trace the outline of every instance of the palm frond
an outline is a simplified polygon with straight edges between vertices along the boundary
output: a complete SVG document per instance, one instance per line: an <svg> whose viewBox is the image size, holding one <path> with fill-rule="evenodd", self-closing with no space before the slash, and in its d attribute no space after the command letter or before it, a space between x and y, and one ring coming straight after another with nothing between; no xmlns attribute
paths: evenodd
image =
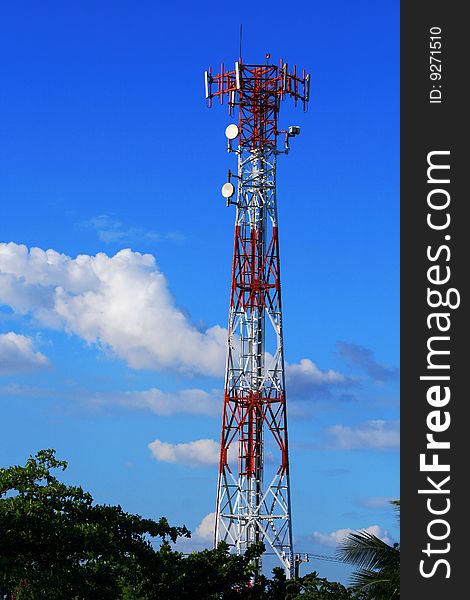
<svg viewBox="0 0 470 600"><path fill-rule="evenodd" d="M341 560L347 563L356 565L360 568L370 570L379 569L379 570L392 568L399 564L400 555L398 549L389 545L378 537L366 531L358 531L360 532L350 533L339 547L338 553Z"/></svg>
<svg viewBox="0 0 470 600"><path fill-rule="evenodd" d="M370 596L376 600L398 600L400 596L400 581L398 572L382 572L362 569L352 574L351 583L353 589L369 592Z"/></svg>
<svg viewBox="0 0 470 600"><path fill-rule="evenodd" d="M400 600L400 548L398 543L391 546L373 534L364 530L349 533L339 546L337 554L342 561L359 567L351 576L351 582L353 589L363 591L367 597L376 600ZM391 502L399 516L400 500L395 500Z"/></svg>
<svg viewBox="0 0 470 600"><path fill-rule="evenodd" d="M382 573L375 571L369 571L364 569L364 570L355 572L351 580L352 589L360 590L367 593L375 600L398 600L400 597L400 581L399 577L388 578Z"/></svg>
<svg viewBox="0 0 470 600"><path fill-rule="evenodd" d="M363 588L364 587L374 586L378 584L386 583L388 584L393 583L399 586L399 573L390 571L386 572L372 570L362 569L353 573L350 580L353 587L357 588L359 587Z"/></svg>

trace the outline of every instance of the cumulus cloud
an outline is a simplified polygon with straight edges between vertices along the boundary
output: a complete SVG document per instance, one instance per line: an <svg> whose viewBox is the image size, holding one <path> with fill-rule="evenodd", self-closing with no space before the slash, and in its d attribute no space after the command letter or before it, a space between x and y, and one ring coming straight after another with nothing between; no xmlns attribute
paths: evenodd
<svg viewBox="0 0 470 600"><path fill-rule="evenodd" d="M197 527L195 531L195 535L198 539L202 541L211 542L214 536L215 516L215 512L211 512L205 516Z"/></svg>
<svg viewBox="0 0 470 600"><path fill-rule="evenodd" d="M218 465L220 456L220 443L212 439L201 439L193 441L173 444L156 439L148 445L154 458L158 461L197 467L210 465L211 466ZM235 442L230 445L228 449L228 459L231 465L238 458L238 444ZM273 462L273 453L268 450L265 455L265 462L269 464Z"/></svg>
<svg viewBox="0 0 470 600"><path fill-rule="evenodd" d="M58 328L77 335L86 341L110 349L134 368L170 368L192 373L219 375L223 372L226 341L226 330L216 325L200 332L176 304L169 290L166 279L158 267L153 256L125 249L111 257L101 253L95 256L81 255L74 259L53 250L44 251L38 248L28 249L23 245L1 243L0 248L0 302L10 306L16 313L32 315L41 326Z"/></svg>
<svg viewBox="0 0 470 600"><path fill-rule="evenodd" d="M347 387L355 384L355 381L336 371L332 370L322 370L311 360L307 358L302 358L299 363L286 363L286 385L290 396L300 397L304 398L321 397L330 397L333 389L340 387Z"/></svg>
<svg viewBox="0 0 470 600"><path fill-rule="evenodd" d="M49 360L41 353L34 350L32 341L29 337L11 332L0 334L0 375L6 375L31 372L49 366Z"/></svg>
<svg viewBox="0 0 470 600"><path fill-rule="evenodd" d="M188 389L171 392L165 392L156 388L138 391L129 391L113 393L96 393L89 400L93 406L120 406L132 409L148 410L160 416L169 416L182 413L197 414L211 416L220 416L222 408L223 393L220 389L207 392L201 389Z"/></svg>
<svg viewBox="0 0 470 600"><path fill-rule="evenodd" d="M333 370L329 370L325 371L320 369L311 359L303 358L296 364L286 363L286 376L288 380L297 385L300 386L304 383L308 385L343 385L352 382L345 375Z"/></svg>
<svg viewBox="0 0 470 600"><path fill-rule="evenodd" d="M373 352L369 349L362 346L338 340L337 345L339 355L348 363L361 369L372 379L377 382L383 383L397 378L399 374L398 368L383 365L375 360Z"/></svg>
<svg viewBox="0 0 470 600"><path fill-rule="evenodd" d="M325 533L316 531L311 534L311 539L320 544L326 546L334 547L343 542L348 534L356 532L358 530L346 529L339 529L329 533ZM392 541L387 530L383 530L379 525L372 525L361 530L374 535L388 544L392 544Z"/></svg>
<svg viewBox="0 0 470 600"><path fill-rule="evenodd" d="M399 425L399 421L371 420L363 423L355 427L347 426L340 424L329 427L327 431L334 441L334 446L345 450L362 448L379 449L393 449L398 448L400 439Z"/></svg>
<svg viewBox="0 0 470 600"><path fill-rule="evenodd" d="M194 526L190 526L192 533L190 538L179 537L173 546L176 551L185 553L189 553L213 547L214 535L215 512L210 512L200 520L198 525Z"/></svg>
<svg viewBox="0 0 470 600"><path fill-rule="evenodd" d="M168 283L152 255L135 252L125 248L112 257L100 252L96 256L80 255L75 258L54 251L31 248L13 243L0 243L0 302L11 307L19 315L30 315L42 326L63 330L113 352L131 367L138 369L172 369L184 372L223 377L226 347L226 329L216 325L200 331L177 305L169 290ZM298 364L286 363L286 379L290 396L330 396L332 387L353 385L353 380L334 370L322 371L311 359L303 358ZM211 411L209 398L200 391L197 401L192 402L188 397L197 395L192 391L170 396L155 389L144 394L120 395L117 400L122 404L134 402L155 411L180 411L176 407L186 403L190 408L189 412L199 412L196 405L205 407L200 412ZM103 217L95 225L111 224ZM267 354L267 362L274 358Z"/></svg>
<svg viewBox="0 0 470 600"><path fill-rule="evenodd" d="M173 444L156 439L148 445L154 458L160 462L165 462L183 464L191 466L201 466L214 465L218 464L219 460L220 445L215 441L211 439L202 439L190 442Z"/></svg>

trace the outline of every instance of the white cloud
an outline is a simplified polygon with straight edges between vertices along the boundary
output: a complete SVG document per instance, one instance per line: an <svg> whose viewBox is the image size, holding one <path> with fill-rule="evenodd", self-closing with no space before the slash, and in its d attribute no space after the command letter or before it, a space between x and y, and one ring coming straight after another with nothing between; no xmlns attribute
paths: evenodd
<svg viewBox="0 0 470 600"><path fill-rule="evenodd" d="M192 533L190 538L180 537L172 547L177 551L185 553L189 553L206 549L213 547L214 535L215 512L211 512L204 516L197 526L193 527L190 526Z"/></svg>
<svg viewBox="0 0 470 600"><path fill-rule="evenodd" d="M291 364L287 363L286 368L288 379L303 379L312 384L344 384L349 380L342 374L334 370L322 371L314 362L306 358L302 358L298 364Z"/></svg>
<svg viewBox="0 0 470 600"><path fill-rule="evenodd" d="M148 445L154 458L160 462L164 462L182 464L190 466L197 466L218 465L220 457L220 443L212 439L202 439L193 441L174 444L166 442L156 439ZM238 452L238 443L232 443L228 449L228 459L231 464L237 460ZM266 462L269 463L273 461L273 455L269 450L265 456Z"/></svg>
<svg viewBox="0 0 470 600"><path fill-rule="evenodd" d="M112 393L96 393L89 400L92 405L99 406L107 406L116 405L133 409L148 410L160 416L168 416L183 413L217 416L221 415L223 399L223 392L219 390L214 390L209 393L201 389L188 389L171 392L165 392L156 388L140 391L131 391Z"/></svg>
<svg viewBox="0 0 470 600"><path fill-rule="evenodd" d="M353 533L358 530L346 529L339 529L329 533L325 533L316 531L311 534L311 538L316 542L322 545L334 547L343 542L346 537L349 533ZM361 530L372 534L381 539L387 544L391 544L391 540L388 531L384 530L378 525L372 525Z"/></svg>
<svg viewBox="0 0 470 600"><path fill-rule="evenodd" d="M49 361L43 354L34 350L32 341L29 337L11 332L0 334L0 375L6 375L29 372L49 366Z"/></svg>
<svg viewBox="0 0 470 600"><path fill-rule="evenodd" d="M100 252L97 256L81 255L74 259L53 250L44 251L38 248L28 249L23 245L1 243L0 248L0 302L8 305L18 314L31 314L42 326L58 328L77 335L90 343L96 343L113 351L133 368L169 368L189 372L217 375L223 374L226 340L226 330L217 325L200 332L177 306L169 291L166 279L158 267L153 256L125 249L110 257Z"/></svg>
<svg viewBox="0 0 470 600"><path fill-rule="evenodd" d="M322 370L311 360L307 358L302 358L299 363L286 363L286 387L290 395L304 397L319 396L323 397L331 395L331 388L340 387L347 387L353 385L355 382L341 373L333 370Z"/></svg>
<svg viewBox="0 0 470 600"><path fill-rule="evenodd" d="M333 439L336 447L347 450L352 449L364 448L379 449L391 449L398 448L400 439L399 421L371 420L363 423L356 427L352 427L339 424L328 428L328 432Z"/></svg>
<svg viewBox="0 0 470 600"><path fill-rule="evenodd" d="M205 516L197 527L195 531L195 535L199 540L207 542L211 542L213 540L214 536L215 516L215 512L211 512Z"/></svg>
<svg viewBox="0 0 470 600"><path fill-rule="evenodd" d="M211 439L202 439L185 443L173 444L161 441L157 439L148 445L154 458L160 462L165 462L183 464L191 466L197 466L216 465L219 461L220 446L217 442Z"/></svg>
<svg viewBox="0 0 470 600"><path fill-rule="evenodd" d="M39 325L63 330L113 352L131 367L138 369L173 369L188 373L197 373L219 377L223 376L228 331L217 324L200 332L177 305L169 290L167 281L151 254L142 254L125 249L112 256L100 253L95 256L83 255L72 258L52 250L44 250L11 243L0 243L0 302L10 306L17 314L32 315ZM351 385L354 381L333 370L322 371L311 359L303 358L298 364L286 363L286 380L289 393L293 396L328 395L330 387ZM153 391L147 397L119 398L124 403L128 400L154 407L155 411L164 410L164 405L176 402ZM273 357L267 354L267 363L272 362ZM209 399L203 401L208 407Z"/></svg>

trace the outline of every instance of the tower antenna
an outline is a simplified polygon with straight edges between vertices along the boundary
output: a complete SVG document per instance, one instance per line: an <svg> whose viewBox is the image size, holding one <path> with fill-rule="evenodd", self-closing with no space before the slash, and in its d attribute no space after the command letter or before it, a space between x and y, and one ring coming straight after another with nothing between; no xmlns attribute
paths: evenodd
<svg viewBox="0 0 470 600"><path fill-rule="evenodd" d="M298 75L296 67L290 72L286 64L243 64L240 57L233 70L213 75L211 70L205 72L206 99L210 107L213 97L222 100L228 96L229 114L238 113L238 124L232 123L226 129L228 150L238 156L236 176L229 170L228 180L221 189L228 205L236 206L226 366L214 542L224 541L237 553L244 554L251 545L261 542L265 544L267 552L275 555L284 569L287 578L294 577L295 571L292 532L282 316L276 181L277 155L289 152L289 140L300 133L300 126L291 126L285 131L278 130L278 117L281 100L288 97L307 106L309 91L309 76L304 72ZM278 148L279 136L285 139L283 149ZM261 557L256 570L258 576L261 572Z"/></svg>

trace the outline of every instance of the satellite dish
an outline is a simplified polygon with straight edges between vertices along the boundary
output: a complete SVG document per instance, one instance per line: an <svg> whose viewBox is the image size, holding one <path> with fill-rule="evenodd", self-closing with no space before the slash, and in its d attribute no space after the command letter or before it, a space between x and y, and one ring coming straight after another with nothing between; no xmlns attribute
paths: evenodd
<svg viewBox="0 0 470 600"><path fill-rule="evenodd" d="M228 182L222 186L221 192L223 197L227 199L231 198L234 194L235 193L235 189L232 183Z"/></svg>
<svg viewBox="0 0 470 600"><path fill-rule="evenodd" d="M228 125L225 131L226 136L229 140L233 140L238 136L239 132L238 126L235 124L232 124Z"/></svg>

